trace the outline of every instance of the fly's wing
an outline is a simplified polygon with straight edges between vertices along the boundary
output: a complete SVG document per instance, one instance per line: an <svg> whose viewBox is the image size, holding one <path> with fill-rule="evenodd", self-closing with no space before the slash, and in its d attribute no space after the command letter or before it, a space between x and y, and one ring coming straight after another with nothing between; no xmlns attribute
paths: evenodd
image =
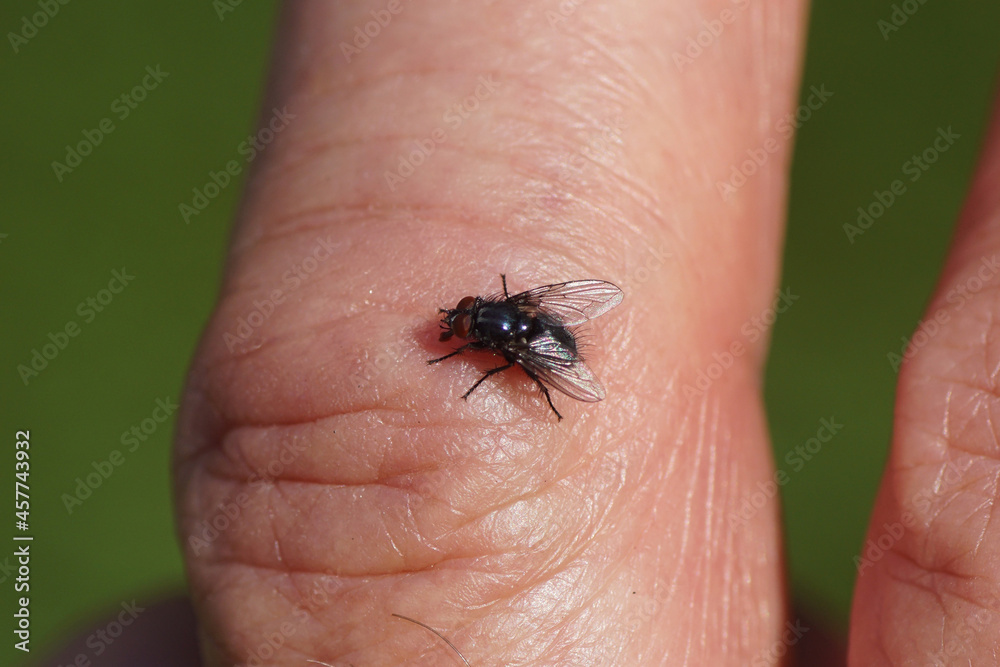
<svg viewBox="0 0 1000 667"><path fill-rule="evenodd" d="M596 280L582 280L543 286L511 296L510 300L525 309L538 311L555 317L564 326L578 325L599 316L621 303L623 296L622 290L612 283Z"/></svg>
<svg viewBox="0 0 1000 667"><path fill-rule="evenodd" d="M515 352L516 359L529 373L574 399L587 402L595 402L603 400L607 394L600 382L575 351L560 342L548 331L532 340L530 347Z"/></svg>

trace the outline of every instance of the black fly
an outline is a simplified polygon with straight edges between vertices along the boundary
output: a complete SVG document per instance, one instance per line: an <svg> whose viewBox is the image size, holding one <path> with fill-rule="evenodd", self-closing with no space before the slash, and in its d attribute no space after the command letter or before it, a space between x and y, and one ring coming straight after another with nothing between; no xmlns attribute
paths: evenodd
<svg viewBox="0 0 1000 667"><path fill-rule="evenodd" d="M553 405L547 384L575 399L587 402L598 402L606 396L604 388L580 356L575 333L567 327L581 324L603 314L618 305L624 299L621 289L609 282L594 280L575 281L543 286L513 295L508 294L505 276L501 274L504 294L486 297L463 297L454 309L438 309L443 314L440 341L447 341L453 336L468 342L441 358L430 360L429 364L437 363L468 350L489 350L504 357L508 363L487 372L461 398L466 399L488 377L519 365L540 388L558 420L563 418Z"/></svg>

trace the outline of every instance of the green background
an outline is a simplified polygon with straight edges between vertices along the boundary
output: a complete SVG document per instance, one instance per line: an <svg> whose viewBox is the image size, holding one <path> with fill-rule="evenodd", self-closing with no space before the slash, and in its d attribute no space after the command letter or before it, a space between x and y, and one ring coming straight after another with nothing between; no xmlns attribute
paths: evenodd
<svg viewBox="0 0 1000 667"><path fill-rule="evenodd" d="M233 183L186 225L177 208L231 159L254 126L270 41L275 4L243 2L220 20L212 3L68 3L15 54L7 38L1 46L3 157L0 176L0 246L2 431L10 471L15 429L32 430L32 614L36 652L127 600L159 597L180 590L184 580L169 505L169 449L173 424L163 424L81 505L67 513L61 497L120 445L122 433L152 415L156 399L178 400L187 364L216 294L226 239L242 183ZM891 2L819 1L813 8L802 91L823 85L835 95L802 125L796 146L783 284L801 297L776 323L765 391L778 461L815 434L822 417L835 418L845 428L782 488L794 590L844 628L856 569L851 559L860 547L890 436L895 374L887 360L918 322L942 261L972 171L989 109L999 47L1000 4L928 2L885 40L876 23L893 13ZM938 128L951 126L962 137L867 231L850 243L842 227L901 175L902 163L932 144ZM107 116L116 127L78 167L58 181L50 164ZM16 370L72 319L82 330L26 387ZM89 323L77 311L78 305L107 286L112 270L123 268L137 277ZM110 105L158 65L169 75L123 120ZM0 7L0 31L20 31L22 18L39 10L34 2L15 0ZM22 658L4 641L0 662ZM11 575L0 572L7 601Z"/></svg>

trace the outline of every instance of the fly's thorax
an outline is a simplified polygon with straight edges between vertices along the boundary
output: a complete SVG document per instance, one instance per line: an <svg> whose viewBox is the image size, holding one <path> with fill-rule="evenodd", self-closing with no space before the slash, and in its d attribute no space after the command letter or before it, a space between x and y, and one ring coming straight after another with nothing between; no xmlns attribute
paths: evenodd
<svg viewBox="0 0 1000 667"><path fill-rule="evenodd" d="M512 341L529 336L536 325L534 316L518 308L515 304L504 301L496 302L486 301L478 307L475 314L474 334L481 341L498 343Z"/></svg>

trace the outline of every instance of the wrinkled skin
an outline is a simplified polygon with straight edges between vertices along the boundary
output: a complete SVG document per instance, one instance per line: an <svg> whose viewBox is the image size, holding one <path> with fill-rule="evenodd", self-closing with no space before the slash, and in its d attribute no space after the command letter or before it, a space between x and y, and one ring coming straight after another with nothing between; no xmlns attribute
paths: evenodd
<svg viewBox="0 0 1000 667"><path fill-rule="evenodd" d="M790 0L751 3L588 0L580 3L406 2L364 49L345 55L342 48L385 2L295 2L283 11L263 121L283 107L289 122L256 161L235 229L221 297L192 366L177 438L176 479L179 525L207 663L406 665L462 664L455 653L430 633L391 614L405 615L443 630L473 665L759 665L783 645L787 610L777 503L769 504L735 528L726 519L773 471L759 390L767 337L748 343L739 328L771 305L777 283L791 141L774 128L795 107L805 21L804 5ZM962 664L990 664L997 627L995 489L998 447L991 415L996 395L995 288L978 291L902 370L893 451L872 524L875 539L918 492L930 490L904 536L860 577L850 647L852 665L914 665L958 637L974 611L979 625L962 644ZM623 287L626 302L589 326L587 359L609 391L606 401L587 405L553 393L565 421L558 423L530 381L516 369L489 380L466 402L457 398L499 360L481 352L427 366L455 346L437 341L436 311L469 294L496 292L502 271L515 291L550 282L594 277ZM968 278L996 248L998 142L994 134L932 310L945 306L950 287ZM778 141L758 172L724 198L715 184L772 136ZM720 37L689 62L674 61L703 26L727 8L735 13ZM746 344L722 376L693 392L699 374L736 341ZM387 182L418 144L433 152ZM961 463L957 481L940 482L948 461Z"/></svg>

